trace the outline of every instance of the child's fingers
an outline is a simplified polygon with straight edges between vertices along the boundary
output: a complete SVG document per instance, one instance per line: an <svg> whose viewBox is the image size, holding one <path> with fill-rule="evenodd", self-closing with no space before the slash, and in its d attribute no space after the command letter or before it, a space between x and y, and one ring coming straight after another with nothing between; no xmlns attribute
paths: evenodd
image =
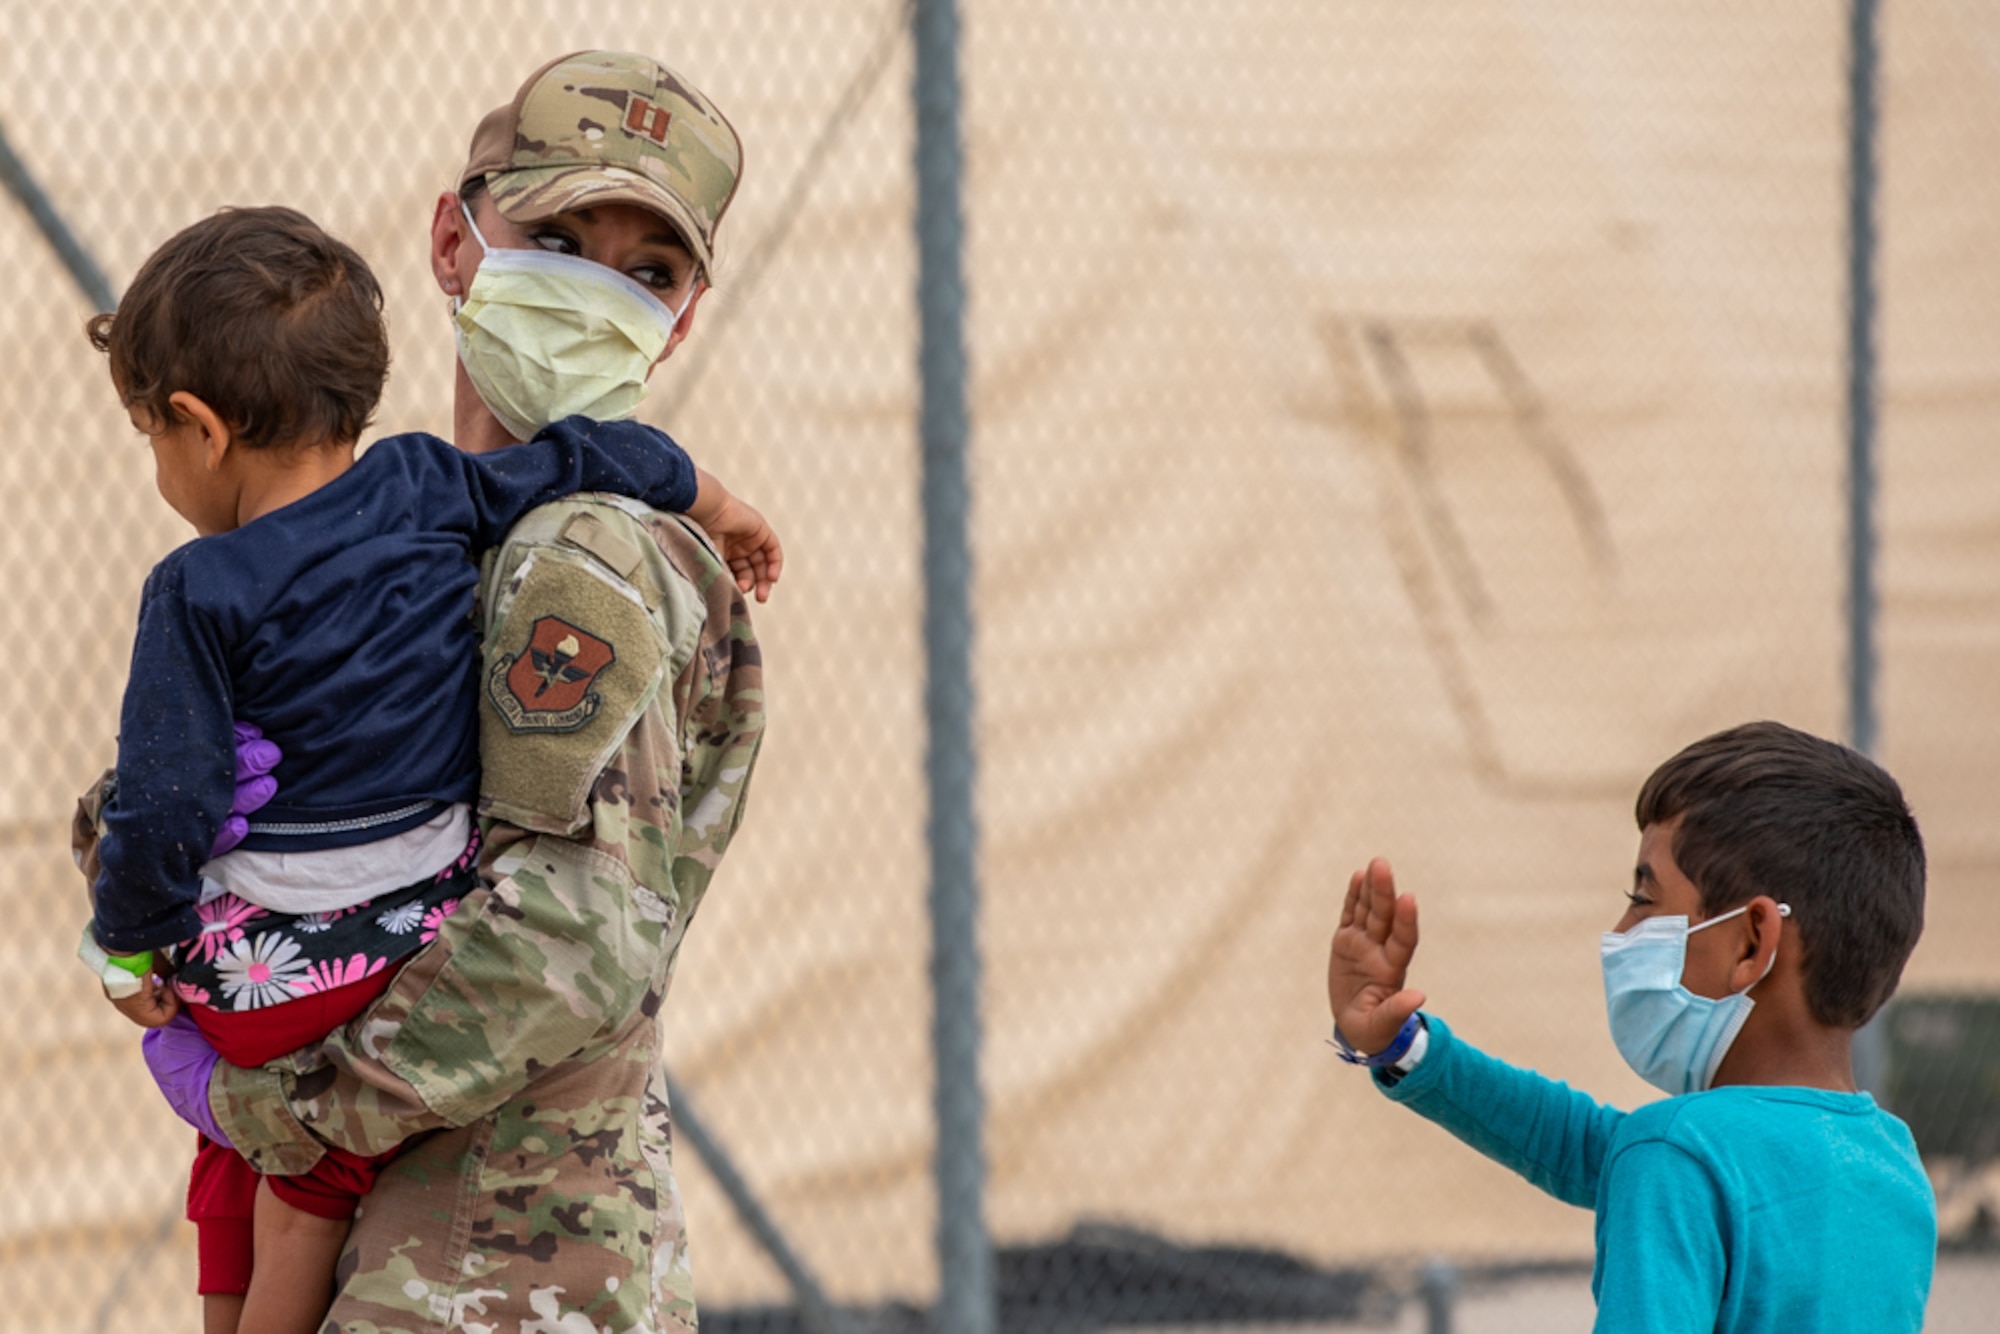
<svg viewBox="0 0 2000 1334"><path fill-rule="evenodd" d="M1339 924L1339 928L1350 928L1356 925L1362 916L1360 906L1364 880L1364 872L1357 870L1351 874L1349 884L1342 908Z"/></svg>
<svg viewBox="0 0 2000 1334"><path fill-rule="evenodd" d="M759 524L757 529L730 544L725 558L740 592L754 595L760 603L768 601L772 587L781 576L783 567L782 546L766 524Z"/></svg>
<svg viewBox="0 0 2000 1334"><path fill-rule="evenodd" d="M1395 907L1395 897L1393 873L1388 862L1378 857L1370 861L1365 873L1364 896L1366 912L1365 927L1370 938L1378 943L1386 941L1390 933Z"/></svg>
<svg viewBox="0 0 2000 1334"><path fill-rule="evenodd" d="M760 603L768 601L772 581L765 566L754 558L744 558L731 561L731 566L739 592L753 594Z"/></svg>
<svg viewBox="0 0 2000 1334"><path fill-rule="evenodd" d="M1365 1031L1371 1027L1367 1019L1379 996L1389 987L1400 986L1400 976L1389 977L1381 941L1371 922L1379 892L1371 868L1352 873L1343 903L1341 921L1330 942L1328 966L1328 999L1335 1018L1344 1031L1351 1027Z"/></svg>
<svg viewBox="0 0 2000 1334"><path fill-rule="evenodd" d="M1419 932L1417 905L1414 895L1403 895L1393 900L1393 911L1389 934L1384 943L1386 955L1392 964L1400 970L1407 967L1418 944Z"/></svg>
<svg viewBox="0 0 2000 1334"><path fill-rule="evenodd" d="M783 565L782 548L766 527L762 540L745 555L732 561L732 567L738 571L738 587L744 593L754 593L758 602L767 602L773 587L781 576Z"/></svg>

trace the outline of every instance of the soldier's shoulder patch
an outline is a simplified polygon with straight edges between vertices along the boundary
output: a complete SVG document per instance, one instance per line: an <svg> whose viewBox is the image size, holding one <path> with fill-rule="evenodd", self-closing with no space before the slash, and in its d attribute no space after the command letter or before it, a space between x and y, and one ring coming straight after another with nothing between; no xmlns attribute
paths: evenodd
<svg viewBox="0 0 2000 1334"><path fill-rule="evenodd" d="M598 774L654 698L664 677L668 654L659 623L635 589L587 551L558 541L529 547L517 564L497 566L489 582L481 729L481 814L538 832L567 833L588 821L588 801Z"/></svg>
<svg viewBox="0 0 2000 1334"><path fill-rule="evenodd" d="M534 620L519 651L497 653L488 674L488 695L505 726L512 732L569 732L585 726L601 710L602 697L590 687L617 659L615 644L559 616L545 615Z"/></svg>

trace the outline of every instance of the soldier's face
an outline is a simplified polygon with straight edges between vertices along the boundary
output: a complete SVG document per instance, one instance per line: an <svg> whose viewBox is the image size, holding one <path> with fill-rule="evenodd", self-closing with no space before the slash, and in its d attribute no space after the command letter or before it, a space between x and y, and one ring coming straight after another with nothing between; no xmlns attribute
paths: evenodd
<svg viewBox="0 0 2000 1334"><path fill-rule="evenodd" d="M690 331L702 291L697 264L673 227L658 215L633 205L615 202L576 210L528 224L518 224L506 218L483 192L475 200L474 212L480 231L495 248L519 249L540 248L578 256L620 272L654 293L669 311L683 311L660 361L664 360ZM446 195L439 203L439 227L449 223L456 237L434 237L434 246L449 246L449 255L433 254L444 262L440 274L447 291L468 292L483 250L458 217L456 196Z"/></svg>

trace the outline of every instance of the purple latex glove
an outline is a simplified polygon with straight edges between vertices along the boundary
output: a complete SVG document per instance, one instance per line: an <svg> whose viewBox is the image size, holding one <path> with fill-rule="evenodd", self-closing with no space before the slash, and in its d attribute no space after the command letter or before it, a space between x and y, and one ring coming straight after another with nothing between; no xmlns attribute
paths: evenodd
<svg viewBox="0 0 2000 1334"><path fill-rule="evenodd" d="M209 1081L220 1058L191 1018L184 1011L162 1026L147 1030L141 1039L142 1053L156 1084L175 1113L211 1140L233 1148L216 1121L208 1100Z"/></svg>
<svg viewBox="0 0 2000 1334"><path fill-rule="evenodd" d="M278 790L277 780L269 775L283 757L277 744L266 739L256 726L239 722L233 724L236 763L235 788L230 811L216 837L210 853L211 857L219 856L241 843L248 833L248 815L270 802Z"/></svg>

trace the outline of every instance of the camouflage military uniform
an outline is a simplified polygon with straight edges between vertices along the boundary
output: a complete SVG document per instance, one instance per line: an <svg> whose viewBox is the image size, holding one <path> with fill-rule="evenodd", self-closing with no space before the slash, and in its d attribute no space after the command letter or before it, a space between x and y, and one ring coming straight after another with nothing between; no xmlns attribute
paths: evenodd
<svg viewBox="0 0 2000 1334"><path fill-rule="evenodd" d="M522 224L610 201L638 205L672 222L705 275L713 269L713 238L741 180L742 148L736 132L714 102L677 73L642 57L590 50L560 57L530 75L512 102L489 113L476 128L462 179L485 179L500 212Z"/></svg>
<svg viewBox="0 0 2000 1334"><path fill-rule="evenodd" d="M468 897L371 1010L320 1046L258 1071L218 1066L209 1101L224 1134L263 1171L296 1175L331 1143L371 1154L411 1141L364 1200L342 1257L330 1326L341 1330L598 1331L693 1329L695 1317L658 1047L660 1014L683 935L736 828L764 722L760 656L734 581L701 536L682 521L604 497L580 497L536 510L494 555L482 593L486 666L482 739L485 889ZM549 61L476 127L461 185L481 180L504 215L522 224L601 203L631 204L670 220L707 276L715 233L739 183L742 145L719 109L683 77L646 57L592 50ZM88 861L95 814L88 797L78 825L79 855Z"/></svg>
<svg viewBox="0 0 2000 1334"><path fill-rule="evenodd" d="M373 1154L430 1131L386 1170L358 1216L339 1266L340 1294L328 1319L339 1330L693 1330L696 1320L659 1053L659 1018L683 936L739 820L764 721L760 658L743 601L725 567L691 524L611 497L563 500L530 514L491 559L483 591L486 678L482 722L488 889L470 897L373 1009L319 1047L258 1071L218 1065L209 1101L225 1134L262 1171L297 1174L320 1156L322 1141Z"/></svg>

